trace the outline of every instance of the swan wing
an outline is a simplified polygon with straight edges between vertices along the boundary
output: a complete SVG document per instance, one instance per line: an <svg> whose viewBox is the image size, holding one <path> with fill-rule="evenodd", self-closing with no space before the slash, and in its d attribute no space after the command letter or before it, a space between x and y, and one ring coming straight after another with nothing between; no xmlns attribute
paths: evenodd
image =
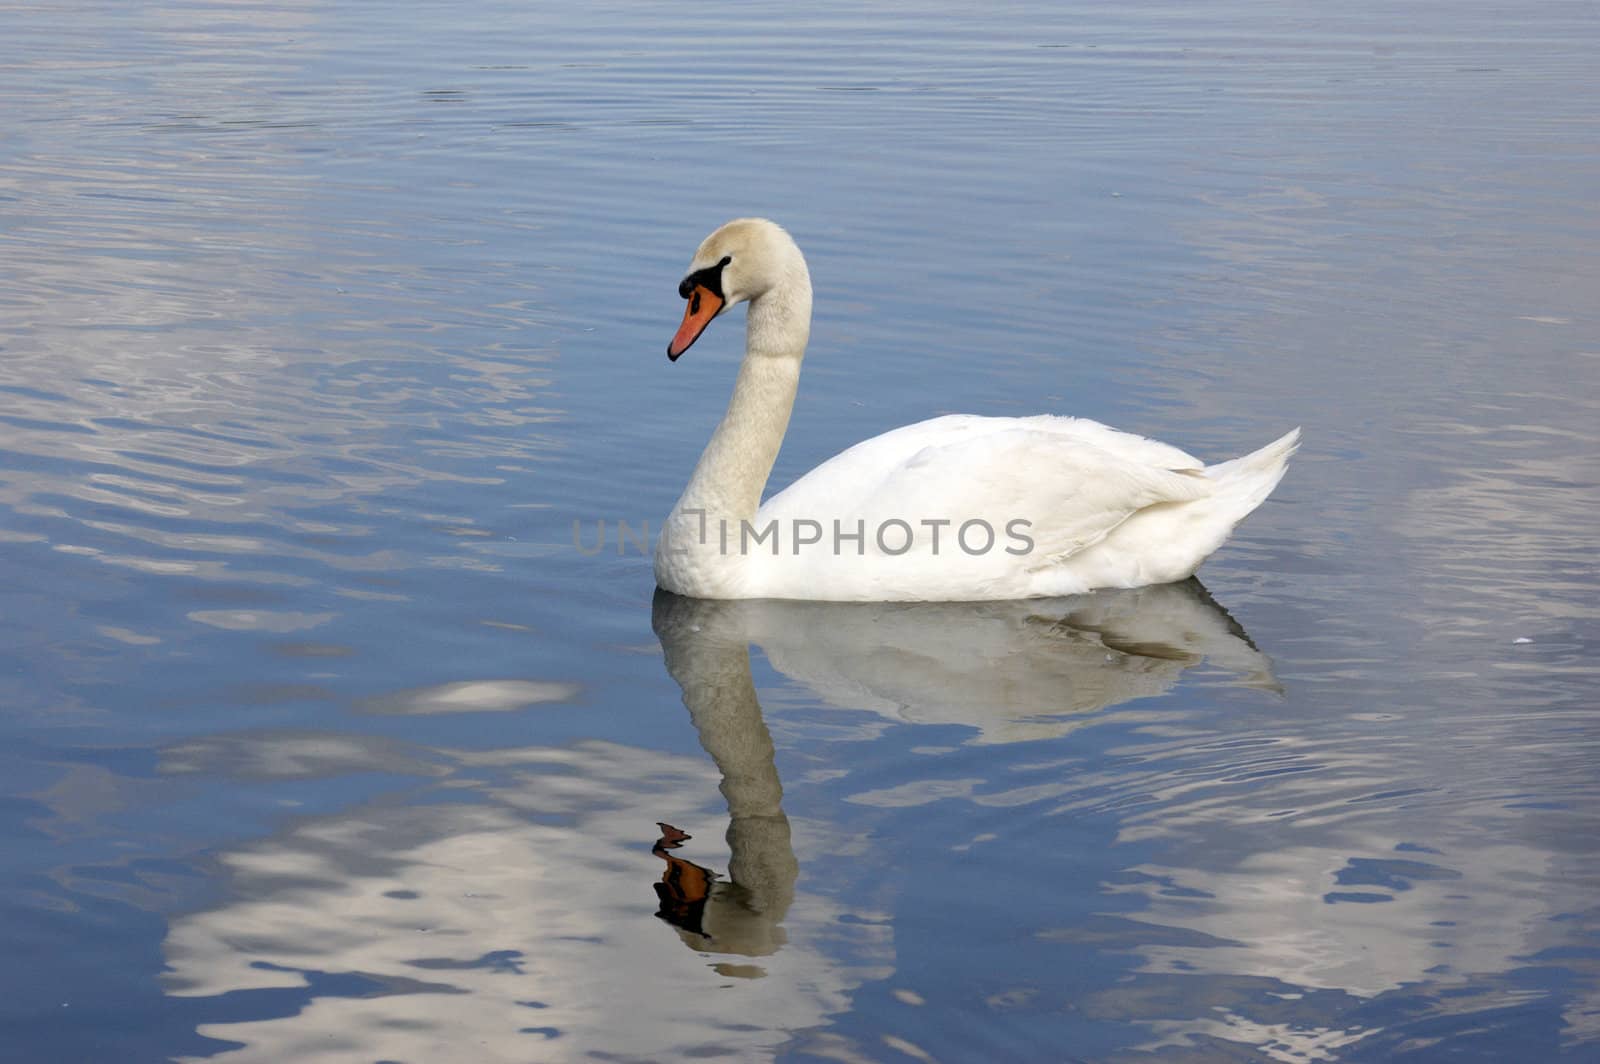
<svg viewBox="0 0 1600 1064"><path fill-rule="evenodd" d="M1211 484L1199 471L1201 462L1177 448L1086 420L1060 417L992 418L953 415L907 426L864 441L821 465L762 506L759 520L868 521L867 552L882 552L871 531L885 521L902 520L918 532L910 553L931 552L933 540L924 522L944 522L944 542L949 545L963 523L981 519L1000 535L1019 519L1034 545L1029 558L1011 559L1026 569L1057 563L1099 541L1131 515L1155 504L1190 501L1211 494ZM896 546L906 537L892 536Z"/></svg>

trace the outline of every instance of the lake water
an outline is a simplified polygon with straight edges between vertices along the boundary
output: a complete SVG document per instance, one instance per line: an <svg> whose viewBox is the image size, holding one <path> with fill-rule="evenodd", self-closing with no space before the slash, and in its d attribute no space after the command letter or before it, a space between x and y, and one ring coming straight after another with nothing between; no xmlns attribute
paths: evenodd
<svg viewBox="0 0 1600 1064"><path fill-rule="evenodd" d="M7 1061L1114 1061L1595 1060L1600 1052L1600 584L1594 560L1600 476L1600 24L1592 3L965 5L327 4L183 1L0 5L0 989L0 1059ZM810 355L775 488L857 439L940 412L1081 414L1223 459L1303 424L1307 441L1278 492L1190 584L1050 603L896 607L696 602L655 595L649 559L615 533L665 516L727 399L743 331L721 322L677 365L662 354L683 310L675 287L699 239L724 219L754 212L785 223L808 254L818 298Z"/></svg>

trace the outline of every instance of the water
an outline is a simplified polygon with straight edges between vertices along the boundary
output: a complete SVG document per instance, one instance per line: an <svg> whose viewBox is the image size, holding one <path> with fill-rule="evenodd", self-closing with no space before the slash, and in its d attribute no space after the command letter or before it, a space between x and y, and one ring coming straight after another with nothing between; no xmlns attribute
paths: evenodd
<svg viewBox="0 0 1600 1064"><path fill-rule="evenodd" d="M209 3L4 5L0 370L0 1057L6 1060L1279 1060L1592 1060L1600 1049L1596 689L1600 171L1592 5L1160 4L857 9L848 5L405 5ZM572 523L660 521L725 403L741 334L721 322L676 366L661 355L682 310L674 285L703 234L745 212L780 219L806 248L818 292L811 355L775 485L861 437L943 411L1081 413L1221 459L1304 424L1307 442L1279 491L1192 584L1048 604L896 607L654 601L648 560L634 547L575 550Z"/></svg>

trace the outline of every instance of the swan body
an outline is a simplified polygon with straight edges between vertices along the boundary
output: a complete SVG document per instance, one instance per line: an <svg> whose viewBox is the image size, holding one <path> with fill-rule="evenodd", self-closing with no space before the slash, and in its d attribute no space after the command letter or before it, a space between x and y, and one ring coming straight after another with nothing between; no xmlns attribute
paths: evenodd
<svg viewBox="0 0 1600 1064"><path fill-rule="evenodd" d="M1299 441L1298 428L1247 456L1209 466L1178 448L1084 419L1048 415L1018 418L949 415L911 424L859 443L825 462L762 505L761 497L788 424L809 332L812 294L804 257L784 229L764 219L738 219L719 228L702 243L679 290L689 307L667 353L675 361L728 306L748 301L746 352L729 406L656 543L655 574L660 587L679 594L712 599L774 598L843 601L972 601L1074 595L1097 588L1142 586L1186 579L1274 489Z"/></svg>

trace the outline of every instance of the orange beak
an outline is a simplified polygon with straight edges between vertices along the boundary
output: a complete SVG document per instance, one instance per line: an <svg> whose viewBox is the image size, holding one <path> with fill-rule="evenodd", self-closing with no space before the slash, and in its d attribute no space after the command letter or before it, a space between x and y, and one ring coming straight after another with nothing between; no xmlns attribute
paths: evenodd
<svg viewBox="0 0 1600 1064"><path fill-rule="evenodd" d="M717 315L724 305L724 300L704 285L696 285L690 293L683 321L667 348L669 360L676 361L698 338L713 318Z"/></svg>

